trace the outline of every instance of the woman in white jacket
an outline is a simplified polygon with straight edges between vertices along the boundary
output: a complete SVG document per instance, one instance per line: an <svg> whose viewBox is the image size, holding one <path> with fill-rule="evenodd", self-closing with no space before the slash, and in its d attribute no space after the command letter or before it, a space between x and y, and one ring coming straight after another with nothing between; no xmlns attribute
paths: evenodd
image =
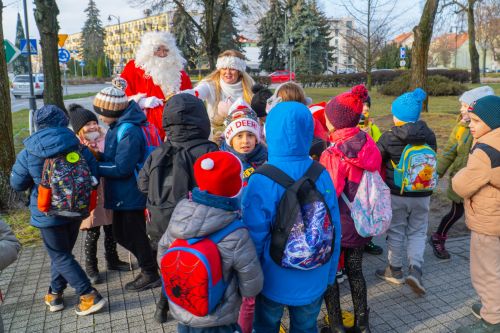
<svg viewBox="0 0 500 333"><path fill-rule="evenodd" d="M183 91L183 93L190 93L206 102L207 106L207 110L211 124L212 132L212 139L218 142L218 140L223 131L223 125L224 119L227 115L230 106L241 96L249 105L253 96L252 89L254 82L252 78L245 72L246 68L245 58L243 54L235 50L228 50L221 53L218 57L216 65L216 70L210 74L204 79L193 89Z"/></svg>

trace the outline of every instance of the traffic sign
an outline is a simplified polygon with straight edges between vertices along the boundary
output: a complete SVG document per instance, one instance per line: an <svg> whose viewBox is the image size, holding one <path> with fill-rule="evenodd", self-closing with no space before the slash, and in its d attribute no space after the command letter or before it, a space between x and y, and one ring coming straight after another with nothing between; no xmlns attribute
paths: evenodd
<svg viewBox="0 0 500 333"><path fill-rule="evenodd" d="M406 57L406 48L404 47L400 47L400 59L405 59Z"/></svg>
<svg viewBox="0 0 500 333"><path fill-rule="evenodd" d="M400 60L400 67L405 67L406 65L406 61L404 60Z"/></svg>
<svg viewBox="0 0 500 333"><path fill-rule="evenodd" d="M80 61L79 65L80 67L84 67L86 65L85 61L81 60L83 61Z"/></svg>
<svg viewBox="0 0 500 333"><path fill-rule="evenodd" d="M30 44L30 50L31 55L36 55L38 54L37 49L37 44L36 39L31 39L29 40ZM25 39L21 39L20 42L20 46L21 54L26 55L28 55L27 40Z"/></svg>
<svg viewBox="0 0 500 333"><path fill-rule="evenodd" d="M8 40L4 40L3 43L5 53L6 57L7 64L9 64L17 58L21 53L19 49L17 49L13 43Z"/></svg>
<svg viewBox="0 0 500 333"><path fill-rule="evenodd" d="M61 48L58 50L58 54L59 62L63 63L67 63L70 59L71 56L70 53L67 49Z"/></svg>
<svg viewBox="0 0 500 333"><path fill-rule="evenodd" d="M58 34L58 43L59 47L63 47L65 42L68 37L68 34Z"/></svg>

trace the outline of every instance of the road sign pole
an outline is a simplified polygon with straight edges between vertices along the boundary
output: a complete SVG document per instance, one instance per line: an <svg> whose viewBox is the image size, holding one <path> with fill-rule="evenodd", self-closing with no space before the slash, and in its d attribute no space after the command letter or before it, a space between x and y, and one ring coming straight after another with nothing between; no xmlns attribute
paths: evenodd
<svg viewBox="0 0 500 333"><path fill-rule="evenodd" d="M28 53L27 57L28 61L28 71L30 84L29 85L30 89L29 104L30 108L29 115L29 127L30 135L32 134L34 126L33 125L33 114L37 108L36 103L36 99L34 95L33 76L31 57L31 49L30 42L29 27L27 9L26 0L23 0L24 11L25 25L26 32L27 48Z"/></svg>

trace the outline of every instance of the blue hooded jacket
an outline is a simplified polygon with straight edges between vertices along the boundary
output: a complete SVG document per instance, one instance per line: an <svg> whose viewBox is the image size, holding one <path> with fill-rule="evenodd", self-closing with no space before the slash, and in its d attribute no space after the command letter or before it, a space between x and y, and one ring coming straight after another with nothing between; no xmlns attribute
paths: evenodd
<svg viewBox="0 0 500 333"><path fill-rule="evenodd" d="M66 152L79 149L80 144L79 140L71 130L67 128L69 122L63 110L56 106L52 105L46 105L36 111L34 115L34 121L37 131L23 141L25 148L20 152L17 157L11 173L10 180L11 187L17 191L24 191L31 188L30 203L31 219L30 221L33 226L40 228L51 227L70 223L76 220L58 216L49 216L39 211L37 206L38 194L38 186L41 180L42 172L45 159ZM82 154L89 166L93 175L97 178L97 163L92 153L85 146L82 150Z"/></svg>
<svg viewBox="0 0 500 333"><path fill-rule="evenodd" d="M139 170L137 170L138 163L143 162L145 151L145 140L142 130L140 126L146 124L146 116L136 102L132 101L119 119L110 125L105 138L105 147L102 160L104 162L99 162L99 175L105 178L104 186L105 208L115 210L140 210L145 208L146 201L146 197L138 188L135 172ZM124 123L130 123L136 125L128 128L118 143L117 134L119 126Z"/></svg>
<svg viewBox="0 0 500 333"><path fill-rule="evenodd" d="M309 304L323 295L327 286L333 284L335 279L340 251L340 239L341 235L339 210L334 186L326 169L317 180L316 187L323 196L330 209L335 232L335 243L334 250L329 263L312 270L300 270L283 268L276 264L270 256L271 228L276 216L278 206L285 189L275 182L261 174L253 174L250 178L248 185L244 192L242 201L243 219L255 244L264 274L264 285L262 294L269 299L279 303L294 306L300 306ZM313 138L313 121L311 113L305 105L295 102L283 102L275 106L266 119L266 138L268 146L268 163L277 167L297 181L313 163L308 154Z"/></svg>

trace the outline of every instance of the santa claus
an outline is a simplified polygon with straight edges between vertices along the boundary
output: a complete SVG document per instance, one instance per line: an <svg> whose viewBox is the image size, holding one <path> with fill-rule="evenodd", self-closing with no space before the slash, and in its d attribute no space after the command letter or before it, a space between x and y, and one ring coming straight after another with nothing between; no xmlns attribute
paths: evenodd
<svg viewBox="0 0 500 333"><path fill-rule="evenodd" d="M192 88L192 84L189 77L183 69L186 62L176 45L174 36L167 32L149 32L143 35L140 46L136 54L135 60L129 60L120 76L128 82L125 92L129 98L135 100L146 113L148 121L153 124L157 128L162 140L166 137L162 124L163 104L173 95L183 90Z"/></svg>

